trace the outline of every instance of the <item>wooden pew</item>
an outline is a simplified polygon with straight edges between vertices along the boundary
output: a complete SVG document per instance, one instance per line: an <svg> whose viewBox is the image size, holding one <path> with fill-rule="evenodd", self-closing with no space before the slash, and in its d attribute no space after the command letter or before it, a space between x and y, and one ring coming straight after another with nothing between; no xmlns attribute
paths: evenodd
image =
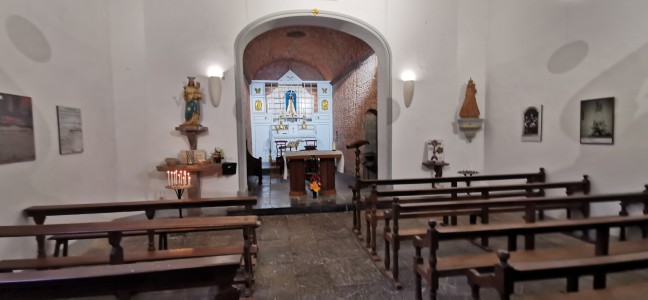
<svg viewBox="0 0 648 300"><path fill-rule="evenodd" d="M357 175L355 185L349 186L353 194L352 200L354 209L353 220L353 227L358 238L362 239L361 216L361 212L366 205L367 201L361 201L360 191L364 188L372 186L386 186L401 185L424 184L451 183L451 187L457 187L459 183L464 183L468 186L474 182L484 182L508 180L524 180L528 183L537 182L545 182L546 178L545 168L540 168L538 173L522 173L502 174L486 175L446 177L424 178L400 179L362 179ZM356 148L356 153L359 153L358 147L362 146L364 141L359 141L346 147L348 148ZM359 170L359 164L356 164L357 174Z"/></svg>
<svg viewBox="0 0 648 300"><path fill-rule="evenodd" d="M252 245L250 232L256 227L258 218L254 216L224 216L222 217L202 217L178 219L159 219L135 221L103 222L60 224L26 225L10 226L0 226L0 237L23 237L32 236L36 237L59 234L87 234L100 233L107 234L111 250L109 256L40 257L32 259L13 259L0 261L0 271L5 272L16 270L33 269L49 269L53 268L86 266L102 264L119 264L146 261L152 261L204 256L242 254L246 274L245 282L247 286L251 288L253 284L252 254L255 250ZM196 249L180 249L149 251L143 250L139 252L135 251L125 254L120 244L124 232L139 231L176 230L174 229L182 229L186 231L192 231L228 229L237 229L242 230L244 239L242 246L226 247L215 247Z"/></svg>
<svg viewBox="0 0 648 300"><path fill-rule="evenodd" d="M251 212L253 205L257 205L257 197L229 197L171 200L156 200L138 201L77 204L34 206L24 209L23 212L27 217L33 217L35 224L44 224L46 217L51 216L107 213L129 212L144 211L147 219L154 219L157 210L211 207L244 206L246 211ZM61 246L63 246L63 256L67 255L68 244L68 240L73 239L106 238L105 233L95 233L91 234L66 234L53 237L58 241L55 247L55 256L59 255ZM147 234L149 239L148 244L149 251L155 250L154 241L154 235L150 232L130 232L126 235L142 235ZM37 237L38 243L38 257L45 257L45 237ZM253 230L253 243L256 244L256 232ZM162 237L161 244L163 249L165 244Z"/></svg>
<svg viewBox="0 0 648 300"><path fill-rule="evenodd" d="M606 253L619 254L640 251L648 251L648 241L626 241L615 243L609 243L609 227L639 226L644 229L642 233L645 239L648 235L645 229L648 224L648 216L619 216L617 217L603 217L573 220L557 220L529 223L473 225L438 228L435 220L428 221L430 227L425 235L414 237L414 245L416 253L414 260L414 271L416 280L417 294L420 295L421 279L425 279L430 287L430 293L431 299L436 299L439 277L460 275L473 268L482 271L492 270L492 266L496 263L494 256L488 253L475 255L462 255L447 257L436 257L440 242L450 240L469 239L481 237L508 237L508 251L517 251L517 236L525 236L525 251L513 252L513 258L517 261L529 261L541 259L549 259L578 257ZM596 229L596 245L587 244L578 247L535 250L534 235L543 233L566 232ZM555 203L562 202L566 204L570 201L585 201L590 200L594 202L619 201L648 203L648 193L632 193L574 197L553 198ZM531 216L541 201L545 201L551 198L540 198L538 199L520 199L526 201L527 211L526 216ZM421 255L421 250L426 247L430 249L429 258L425 261Z"/></svg>
<svg viewBox="0 0 648 300"><path fill-rule="evenodd" d="M648 268L648 251L624 254L570 259L561 259L553 261L531 262L509 262L511 255L508 251L500 250L497 254L499 261L494 267L494 273L483 275L472 268L468 273L468 281L471 286L474 299L479 299L479 287L494 287L502 300L509 300L514 292L514 284L517 282L561 278L567 278L567 295L578 296L578 285L578 277L588 275L594 275L593 287L599 293L591 292L583 293L581 299L610 299L606 289L606 273L627 271ZM545 299L556 299L562 296L554 294L550 294L543 297ZM648 291L648 284L642 284L644 291ZM637 295L638 290L633 290L633 294ZM647 294L643 294L641 299L645 299ZM633 287L622 287L626 289Z"/></svg>
<svg viewBox="0 0 648 300"><path fill-rule="evenodd" d="M597 290L589 290L572 293L556 293L548 294L526 295L513 295L513 299L518 300L644 300L648 294L648 282L639 282L639 283L623 285Z"/></svg>
<svg viewBox="0 0 648 300"><path fill-rule="evenodd" d="M238 299L241 292L232 285L240 260L240 255L230 255L228 256L194 258L186 259L170 260L162 262L146 262L122 265L110 265L87 267L0 274L0 299L49 299L65 297L82 297L114 294L119 299L129 299L134 292L165 290L203 286L217 286L219 290L214 299Z"/></svg>
<svg viewBox="0 0 648 300"><path fill-rule="evenodd" d="M398 196L400 203L420 203L459 200L502 198L521 196L530 197L539 197L545 195L545 190L552 189L565 189L567 196L577 192L588 194L590 190L590 183L588 175L583 175L584 179L580 181L545 183L534 183L510 185L502 185L449 188L414 190L400 190L378 191L374 188L371 194L368 206L366 210L365 217L367 223L366 244L367 249L375 260L379 260L376 250L376 230L379 220L384 220L386 216L384 211L379 210L380 207L385 207L388 203L391 207L394 198ZM471 223L475 223L477 215L481 217L483 222L488 223L488 214L471 214ZM457 214L449 214L452 220L451 224L456 226L456 220ZM589 206L585 206L581 210L583 214L589 215ZM448 223L448 216L444 215L444 223ZM539 217L543 218L543 212L541 209ZM425 197L413 197L415 196L427 196Z"/></svg>

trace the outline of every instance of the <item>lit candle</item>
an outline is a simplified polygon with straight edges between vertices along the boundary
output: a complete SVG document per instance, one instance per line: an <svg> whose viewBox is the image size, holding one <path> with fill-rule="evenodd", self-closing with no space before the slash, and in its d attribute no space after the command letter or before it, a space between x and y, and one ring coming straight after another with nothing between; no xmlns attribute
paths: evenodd
<svg viewBox="0 0 648 300"><path fill-rule="evenodd" d="M170 172L169 171L165 172L167 173L167 185L170 185Z"/></svg>

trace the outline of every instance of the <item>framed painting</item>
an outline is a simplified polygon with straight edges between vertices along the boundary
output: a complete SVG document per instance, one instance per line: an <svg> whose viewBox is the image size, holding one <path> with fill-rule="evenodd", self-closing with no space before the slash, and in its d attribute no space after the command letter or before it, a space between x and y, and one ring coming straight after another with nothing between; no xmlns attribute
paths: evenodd
<svg viewBox="0 0 648 300"><path fill-rule="evenodd" d="M82 153L83 151L83 135L81 123L81 113L80 109L60 106L57 106L57 111L59 135L59 147L61 155L67 154Z"/></svg>
<svg viewBox="0 0 648 300"><path fill-rule="evenodd" d="M614 118L615 100L612 96L608 98L604 98L587 100L581 100L580 111L580 140L581 144L614 144Z"/></svg>
<svg viewBox="0 0 648 300"><path fill-rule="evenodd" d="M36 159L35 150L35 141L33 120L32 107L32 101L30 97L3 93L2 93L0 93L0 164L4 164L27 161L32 161Z"/></svg>
<svg viewBox="0 0 648 300"><path fill-rule="evenodd" d="M543 106L541 105L539 106L531 106L526 108L523 112L522 141L529 142L542 142L542 128Z"/></svg>

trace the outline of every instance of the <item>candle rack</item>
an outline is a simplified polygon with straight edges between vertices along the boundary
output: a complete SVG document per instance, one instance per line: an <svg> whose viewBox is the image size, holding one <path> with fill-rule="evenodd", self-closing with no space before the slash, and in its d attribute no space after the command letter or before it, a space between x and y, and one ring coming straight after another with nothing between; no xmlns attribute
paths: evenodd
<svg viewBox="0 0 648 300"><path fill-rule="evenodd" d="M181 199L184 193L184 191L192 187L192 185L168 185L164 187L168 189L173 189L175 192L178 200L182 200ZM179 208L179 217L182 218L183 218L182 208Z"/></svg>

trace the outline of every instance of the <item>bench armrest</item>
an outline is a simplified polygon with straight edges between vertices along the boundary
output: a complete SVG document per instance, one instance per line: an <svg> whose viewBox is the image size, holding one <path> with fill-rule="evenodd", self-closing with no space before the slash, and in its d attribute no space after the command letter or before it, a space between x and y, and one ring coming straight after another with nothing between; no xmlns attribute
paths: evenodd
<svg viewBox="0 0 648 300"><path fill-rule="evenodd" d="M413 243L414 247L419 248L427 248L429 245L429 241L427 241L427 235L423 236L415 236L413 240Z"/></svg>
<svg viewBox="0 0 648 300"><path fill-rule="evenodd" d="M470 286L473 299L480 299L480 288L495 288L495 274L487 274L483 275L474 269L467 270L467 279Z"/></svg>

